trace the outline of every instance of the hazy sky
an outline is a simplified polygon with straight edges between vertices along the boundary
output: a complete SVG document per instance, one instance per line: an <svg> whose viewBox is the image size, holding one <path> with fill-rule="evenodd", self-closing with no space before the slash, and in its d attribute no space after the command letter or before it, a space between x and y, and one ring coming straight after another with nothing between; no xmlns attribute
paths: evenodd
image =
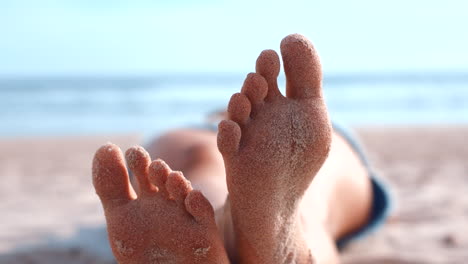
<svg viewBox="0 0 468 264"><path fill-rule="evenodd" d="M296 32L304 34L313 41L320 54L326 72L345 72L402 70L468 70L468 35L466 31L468 2L464 0L452 1L404 0L382 1L369 0L347 1L330 0L314 1L257 1L240 0L236 1L191 1L187 0L171 1L103 1L3 0L0 4L0 75L107 74L138 74L164 72L247 72L253 70L256 57L262 49L270 48L278 50L280 41L285 35Z"/></svg>

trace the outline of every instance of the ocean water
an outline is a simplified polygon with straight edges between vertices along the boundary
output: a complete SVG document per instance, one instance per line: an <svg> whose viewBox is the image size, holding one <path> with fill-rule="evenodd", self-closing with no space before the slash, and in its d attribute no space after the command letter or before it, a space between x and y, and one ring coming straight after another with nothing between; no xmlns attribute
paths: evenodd
<svg viewBox="0 0 468 264"><path fill-rule="evenodd" d="M171 128L191 126L206 122L208 114L224 109L231 95L239 90L243 81L243 76L238 74L224 75L195 74L191 75L174 74L161 76L129 77L22 78L0 79L0 136L65 135L84 135L122 133L141 133L147 137ZM468 123L468 74L427 73L407 74L370 74L326 75L324 81L324 90L331 118L352 126L383 125L441 124ZM285 81L280 78L280 85Z"/></svg>

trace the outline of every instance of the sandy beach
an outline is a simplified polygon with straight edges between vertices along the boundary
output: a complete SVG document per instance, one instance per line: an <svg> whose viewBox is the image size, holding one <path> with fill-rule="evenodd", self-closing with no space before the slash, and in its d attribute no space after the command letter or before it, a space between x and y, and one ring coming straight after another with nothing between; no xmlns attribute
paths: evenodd
<svg viewBox="0 0 468 264"><path fill-rule="evenodd" d="M369 263L468 263L468 257L468 198L465 194L468 187L468 126L422 126L418 127L387 127L357 128L357 133L368 152L370 159L381 176L391 187L394 198L394 208L390 218L384 227L372 235L350 245L343 253L343 263L364 264ZM0 139L0 214L2 218L0 228L0 263L10 264L29 263L51 264L66 263L114 263L107 241L102 210L91 184L91 161L95 150L101 145L109 141L117 144L124 149L141 142L142 138L137 135L116 135L112 136L20 138Z"/></svg>

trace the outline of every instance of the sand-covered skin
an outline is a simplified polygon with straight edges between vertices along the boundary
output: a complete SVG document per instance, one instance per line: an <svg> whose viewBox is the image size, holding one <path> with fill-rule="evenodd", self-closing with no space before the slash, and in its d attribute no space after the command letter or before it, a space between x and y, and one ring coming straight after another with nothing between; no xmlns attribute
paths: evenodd
<svg viewBox="0 0 468 264"><path fill-rule="evenodd" d="M185 179L181 172L172 171L164 161L160 160L151 161L149 154L141 147L137 146L129 149L125 152L126 167L123 154L117 145L108 143L97 150L93 160L92 174L94 186L104 208L110 244L115 257L120 264L160 263L195 264L225 264L229 263L222 241L215 223L213 207L200 191L193 190L189 181ZM139 187L136 194L130 183L127 166L136 177Z"/></svg>
<svg viewBox="0 0 468 264"><path fill-rule="evenodd" d="M228 105L229 120L224 120L219 124L218 147L223 157L226 170L226 181L229 192L230 208L237 250L240 263L313 263L317 253L311 252L304 236L308 221L300 211L300 202L313 179L328 156L331 144L331 127L321 89L322 72L317 54L310 41L298 34L293 34L284 38L281 43L281 49L287 81L286 96L280 94L276 81L280 68L279 58L273 50L264 50L257 59L256 72L247 76L240 93L234 94ZM331 261L331 252L326 258ZM330 242L328 249L334 247Z"/></svg>
<svg viewBox="0 0 468 264"><path fill-rule="evenodd" d="M132 135L114 136L8 139L0 139L0 214L2 218L0 229L0 264L66 264L105 264L116 263L109 257L110 251L101 256L107 247L107 238L104 229L104 217L100 203L93 190L90 175L92 155L103 142L111 141L125 149L141 142L141 138ZM437 264L447 263L464 264L468 259L468 233L464 231L468 222L468 198L465 194L468 176L468 146L466 142L468 127L464 126L399 127L362 128L357 131L382 177L392 185L397 200L396 209L386 226L371 236L353 244L342 253L345 264L377 264L381 263L408 264L422 263ZM33 244L33 249L25 249L20 253L18 248Z"/></svg>

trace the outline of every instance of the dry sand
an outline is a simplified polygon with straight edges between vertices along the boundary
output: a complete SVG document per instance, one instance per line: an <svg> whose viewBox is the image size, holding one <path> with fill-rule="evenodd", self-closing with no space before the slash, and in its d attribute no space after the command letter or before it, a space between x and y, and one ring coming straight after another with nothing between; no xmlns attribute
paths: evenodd
<svg viewBox="0 0 468 264"><path fill-rule="evenodd" d="M111 141L125 148L140 142L141 138L135 135L20 139L0 139L0 146L0 264L35 263L53 264L64 263L114 263L107 245L102 210L92 187L90 174L92 157L96 149L105 142ZM392 216L384 227L376 233L349 246L343 254L344 263L362 264L375 263L468 263L468 153L468 127L372 128L358 129L358 133L369 153L373 163L381 175L392 187L395 200L395 206Z"/></svg>

